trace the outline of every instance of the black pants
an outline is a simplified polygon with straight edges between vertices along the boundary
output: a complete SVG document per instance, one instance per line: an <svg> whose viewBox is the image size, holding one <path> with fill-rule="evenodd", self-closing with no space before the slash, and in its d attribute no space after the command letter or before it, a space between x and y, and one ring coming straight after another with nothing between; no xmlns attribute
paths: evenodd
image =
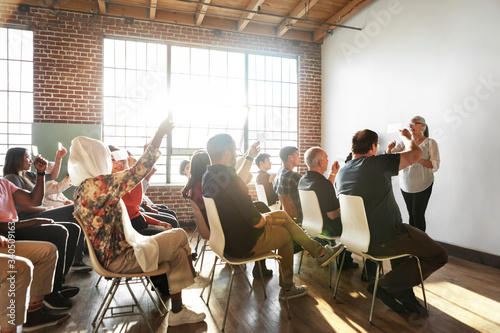
<svg viewBox="0 0 500 333"><path fill-rule="evenodd" d="M71 222L78 226L79 230L79 237L77 237L75 243L70 243L69 246L73 248L73 247L77 247L71 251L74 253L71 256L72 260L74 259L75 262L83 262L84 252L84 247L85 241L83 232L80 232L80 228L78 223L73 215L74 211L74 206L75 205L71 204L35 213L18 212L19 220L24 220L34 218L47 218L52 219L56 222ZM71 234L69 242L73 242L74 237ZM74 228L71 228L70 233L74 232Z"/></svg>
<svg viewBox="0 0 500 333"><path fill-rule="evenodd" d="M409 214L409 221L410 225L415 227L425 232L426 228L425 212L432 192L433 183L428 188L423 191L415 193L409 193L401 191L405 201Z"/></svg>
<svg viewBox="0 0 500 333"><path fill-rule="evenodd" d="M58 252L58 257L54 279L54 284L53 291L60 291L64 282L64 278L68 272L72 264L75 251L76 243L80 234L80 227L74 223L68 222L60 222L53 224L37 225L16 230L16 240L25 240L46 241L56 245Z"/></svg>

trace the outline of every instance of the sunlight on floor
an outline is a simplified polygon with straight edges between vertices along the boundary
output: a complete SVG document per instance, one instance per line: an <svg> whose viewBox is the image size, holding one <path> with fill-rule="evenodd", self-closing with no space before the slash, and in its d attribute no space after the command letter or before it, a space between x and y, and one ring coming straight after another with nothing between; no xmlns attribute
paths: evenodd
<svg viewBox="0 0 500 333"><path fill-rule="evenodd" d="M431 321L432 319L432 307L434 307L451 317L481 332L500 332L500 303L485 296L481 295L450 282L442 281L430 284L426 291L429 304L431 308ZM499 309L493 312L497 314L492 317L486 317L482 315L484 309L489 309L488 312L492 314L491 309ZM445 294L437 294L433 292L434 290L441 291L445 290L450 291ZM422 296L416 289L415 291L418 297Z"/></svg>

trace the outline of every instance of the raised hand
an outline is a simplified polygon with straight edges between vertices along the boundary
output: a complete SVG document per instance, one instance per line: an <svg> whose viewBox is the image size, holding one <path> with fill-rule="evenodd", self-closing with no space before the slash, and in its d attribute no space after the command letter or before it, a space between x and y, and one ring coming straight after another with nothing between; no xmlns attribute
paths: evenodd
<svg viewBox="0 0 500 333"><path fill-rule="evenodd" d="M47 160L46 160L41 156L39 155L35 157L34 166L38 173L42 173L46 171L45 170L47 165Z"/></svg>

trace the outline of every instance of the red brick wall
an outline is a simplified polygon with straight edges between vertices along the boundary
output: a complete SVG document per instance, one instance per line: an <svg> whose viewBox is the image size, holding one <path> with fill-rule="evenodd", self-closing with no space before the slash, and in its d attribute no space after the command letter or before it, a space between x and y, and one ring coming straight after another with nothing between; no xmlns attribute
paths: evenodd
<svg viewBox="0 0 500 333"><path fill-rule="evenodd" d="M17 12L17 6L3 4L0 8L0 23L29 25L34 34L34 122L85 124L100 124L102 120L102 81L103 41L104 35L111 36L142 38L165 41L173 43L268 53L298 56L299 92L299 147L301 156L309 147L319 145L321 140L321 46L317 44L219 31L216 36L211 29L181 26L147 21L136 21L131 25L125 24L123 19L105 16L32 7L29 13ZM180 187L176 186L150 188L148 192L152 200L166 204L178 212L181 221L192 219L188 202L180 197ZM305 173L305 165L301 165L300 171Z"/></svg>

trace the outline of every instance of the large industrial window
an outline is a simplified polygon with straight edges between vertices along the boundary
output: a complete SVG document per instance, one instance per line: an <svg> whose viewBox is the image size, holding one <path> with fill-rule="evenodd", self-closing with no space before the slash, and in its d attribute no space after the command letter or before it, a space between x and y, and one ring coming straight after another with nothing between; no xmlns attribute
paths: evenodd
<svg viewBox="0 0 500 333"><path fill-rule="evenodd" d="M33 35L32 31L5 27L0 27L0 145L0 167L3 167L7 150L12 147L24 147L30 150L31 146L31 140L33 116Z"/></svg>
<svg viewBox="0 0 500 333"><path fill-rule="evenodd" d="M104 44L104 138L106 143L128 149L135 154L141 154L145 139L153 135L160 121L170 116L176 125L169 141L164 141L163 154L157 165L158 170L152 179L152 183L185 183L186 179L178 173L181 160L188 159L193 152L205 147L207 139L216 133L228 133L235 139L238 150L242 153L254 140L261 140L261 149L275 156L281 146L297 144L297 60L293 58L260 55L238 52L169 45L147 42L106 38Z"/></svg>

